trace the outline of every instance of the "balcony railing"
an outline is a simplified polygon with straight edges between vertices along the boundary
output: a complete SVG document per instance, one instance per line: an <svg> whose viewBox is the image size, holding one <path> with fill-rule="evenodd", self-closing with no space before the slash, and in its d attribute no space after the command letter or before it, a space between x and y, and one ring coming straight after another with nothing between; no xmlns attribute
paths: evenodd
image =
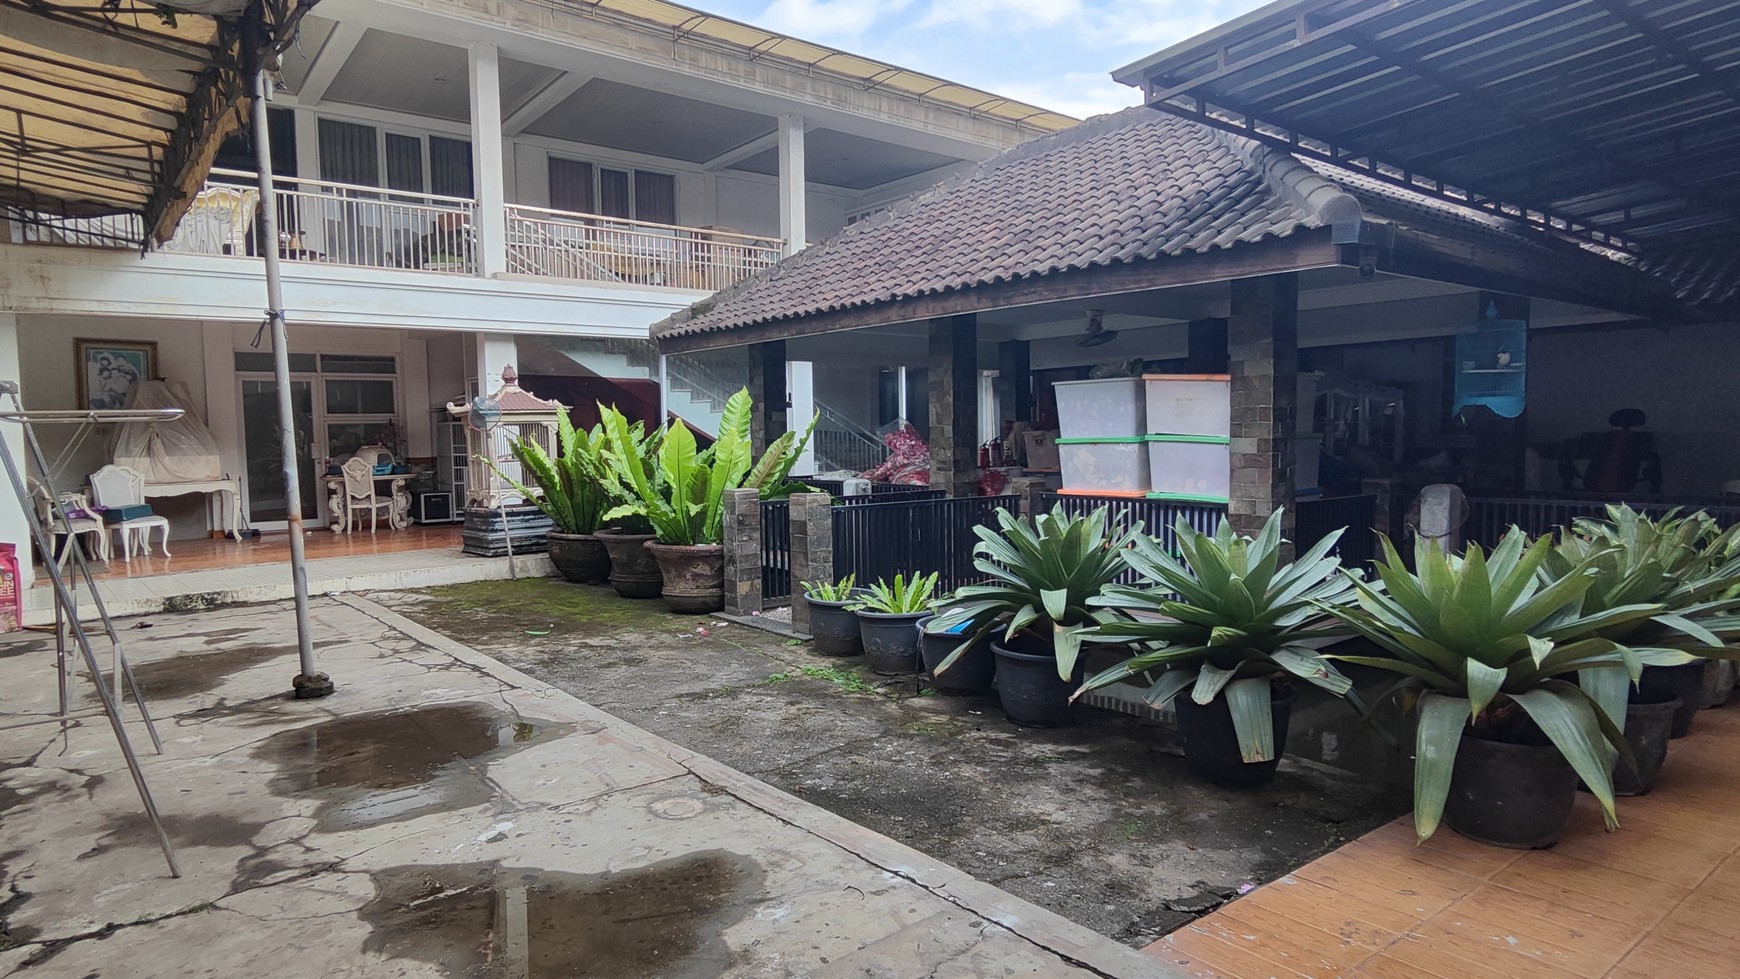
<svg viewBox="0 0 1740 979"><path fill-rule="evenodd" d="M507 206L508 270L515 274L650 286L664 286L712 292L722 289L778 262L783 248L778 240L726 231L640 222L512 204Z"/></svg>
<svg viewBox="0 0 1740 979"><path fill-rule="evenodd" d="M720 290L778 262L783 252L780 240L721 230L657 224L511 204L506 207L507 269L511 274L606 283L680 288L709 292ZM476 200L301 178L280 178L276 185L280 257L292 260L368 268L412 269L473 276L481 274ZM262 246L257 225L259 195L252 172L215 169L162 251L181 254L257 256ZM36 214L9 205L0 216L11 227L11 241L96 247L138 248L143 235L137 215L67 218Z"/></svg>

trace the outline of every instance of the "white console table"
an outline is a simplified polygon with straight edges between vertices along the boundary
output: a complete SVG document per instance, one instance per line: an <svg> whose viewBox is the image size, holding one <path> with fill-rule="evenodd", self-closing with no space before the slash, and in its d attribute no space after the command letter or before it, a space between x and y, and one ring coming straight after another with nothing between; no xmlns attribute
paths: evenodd
<svg viewBox="0 0 1740 979"><path fill-rule="evenodd" d="M208 512L209 508L209 497L215 495L220 497L217 516L220 528L228 537L241 541L241 532L246 526L242 516L240 484L238 479L217 479L209 480L168 483L145 483L144 496L148 499L156 497L171 497L194 494L208 495Z"/></svg>

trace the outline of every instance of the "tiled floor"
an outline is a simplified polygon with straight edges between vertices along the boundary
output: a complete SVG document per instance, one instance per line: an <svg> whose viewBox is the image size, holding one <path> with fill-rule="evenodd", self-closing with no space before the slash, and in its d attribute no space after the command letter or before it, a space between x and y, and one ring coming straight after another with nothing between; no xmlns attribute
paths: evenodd
<svg viewBox="0 0 1740 979"><path fill-rule="evenodd" d="M1740 977L1740 725L1739 703L1701 713L1691 736L1675 742L1660 783L1648 796L1620 801L1621 830L1607 834L1594 800L1583 794L1566 837L1552 850L1519 852L1477 845L1444 828L1423 846L1414 844L1411 816L1401 818L1166 937L1145 950L1195 976L1247 979L1347 976L1406 979L1644 979Z"/></svg>
<svg viewBox="0 0 1740 979"><path fill-rule="evenodd" d="M151 555L135 555L131 561L123 561L118 550L104 570L95 574L99 580L151 577L189 572L242 568L251 566L284 564L289 558L289 538L284 532L263 532L259 537L238 542L227 538L170 541L171 556L166 558L154 547ZM416 525L400 531L381 530L376 533L335 534L322 528L304 534L305 552L309 560L342 557L360 557L436 549L450 549L457 552L460 547L460 527L456 524ZM35 587L48 588L48 579L38 567Z"/></svg>

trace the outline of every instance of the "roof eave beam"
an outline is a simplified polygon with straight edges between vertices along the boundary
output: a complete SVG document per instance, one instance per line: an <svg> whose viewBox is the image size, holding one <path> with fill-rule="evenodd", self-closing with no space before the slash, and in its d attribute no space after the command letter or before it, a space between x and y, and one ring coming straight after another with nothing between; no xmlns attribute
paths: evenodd
<svg viewBox="0 0 1740 979"><path fill-rule="evenodd" d="M596 76L582 72L564 72L553 79L539 91L528 98L504 117L502 129L503 136L509 138L519 135L549 112L576 93Z"/></svg>
<svg viewBox="0 0 1740 979"><path fill-rule="evenodd" d="M340 20L335 26L312 59L296 95L300 105L311 107L319 104L367 32L367 28L352 21Z"/></svg>
<svg viewBox="0 0 1740 979"><path fill-rule="evenodd" d="M778 127L713 157L702 164L702 170L714 172L726 169L778 146L779 131Z"/></svg>

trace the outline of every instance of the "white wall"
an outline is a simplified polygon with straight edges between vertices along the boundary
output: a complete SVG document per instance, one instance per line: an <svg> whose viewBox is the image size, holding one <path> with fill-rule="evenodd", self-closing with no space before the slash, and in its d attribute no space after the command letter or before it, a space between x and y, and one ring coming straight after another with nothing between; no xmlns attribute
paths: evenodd
<svg viewBox="0 0 1740 979"><path fill-rule="evenodd" d="M1740 365L1740 324L1698 324L1663 329L1639 328L1602 331L1531 331L1529 338L1528 438L1535 443L1562 440L1586 431L1606 431L1608 415L1621 407L1644 410L1662 460L1665 494L1715 496L1725 481L1740 479L1740 388L1736 384L1736 365Z"/></svg>

